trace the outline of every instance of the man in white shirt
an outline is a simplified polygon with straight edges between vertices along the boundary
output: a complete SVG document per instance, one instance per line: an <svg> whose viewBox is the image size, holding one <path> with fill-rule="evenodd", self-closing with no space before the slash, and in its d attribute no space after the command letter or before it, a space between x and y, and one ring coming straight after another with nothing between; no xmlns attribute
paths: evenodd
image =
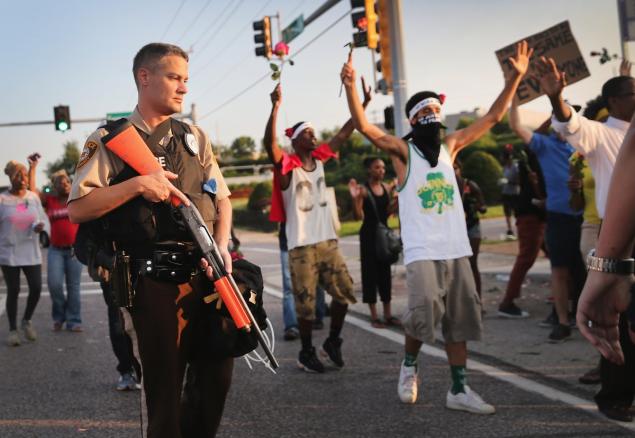
<svg viewBox="0 0 635 438"><path fill-rule="evenodd" d="M526 72L532 52L526 42L518 43L516 55L509 59L512 70L502 91L486 114L467 127L442 138L441 107L445 98L433 91L418 92L407 101L405 110L413 131L403 139L387 134L367 120L354 85L355 73L350 56L341 73L353 122L356 128L377 147L390 154L399 184L399 210L408 286L408 309L402 320L405 333L405 356L401 366L398 388L399 397L403 403L416 403L418 390L417 365L419 350L424 342L434 342L435 328L441 322L452 379L452 385L446 396L446 407L478 414L493 414L496 410L468 386L466 381L467 341L480 339L482 330L481 307L468 259L471 254L461 199L451 162L461 150L479 138L502 119L522 77Z"/></svg>
<svg viewBox="0 0 635 438"><path fill-rule="evenodd" d="M616 160L631 119L635 111L635 78L628 76L618 76L610 79L602 86L602 97L609 113L609 118L603 123L589 120L573 111L564 101L561 93L566 85L566 74L559 70L553 59L542 57L539 64L540 86L550 99L553 109L553 126L556 131L564 136L571 145L586 157L596 182L595 196L597 209L600 217L604 217L609 186ZM600 369L602 388L595 398L598 407L607 417L620 421L633 421L633 416L629 411L635 395L634 391L625 385L635 373L635 346L625 334L621 339L622 348L625 352L626 361L622 366L609 361L602 357ZM621 324L620 328L623 332L627 325Z"/></svg>

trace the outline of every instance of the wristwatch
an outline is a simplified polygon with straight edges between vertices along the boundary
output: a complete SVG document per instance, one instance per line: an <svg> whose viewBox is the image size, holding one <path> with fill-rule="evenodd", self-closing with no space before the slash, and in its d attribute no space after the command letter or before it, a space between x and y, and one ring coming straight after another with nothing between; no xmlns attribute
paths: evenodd
<svg viewBox="0 0 635 438"><path fill-rule="evenodd" d="M595 249L592 249L589 253L586 260L587 269L605 273L611 273L623 275L632 275L635 271L635 258L617 259L598 257L595 256Z"/></svg>

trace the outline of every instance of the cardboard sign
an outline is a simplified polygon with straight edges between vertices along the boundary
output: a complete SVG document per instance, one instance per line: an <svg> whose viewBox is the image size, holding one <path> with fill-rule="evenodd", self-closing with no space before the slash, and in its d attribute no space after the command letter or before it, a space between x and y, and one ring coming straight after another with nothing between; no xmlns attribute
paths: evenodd
<svg viewBox="0 0 635 438"><path fill-rule="evenodd" d="M525 38L530 48L534 48L532 59L528 72L521 82L516 93L521 104L528 102L544 94L541 90L537 79L532 78L532 74L537 74L535 63L541 56L554 58L559 70L565 71L568 85L579 81L591 75L588 69L570 28L569 21L564 21L544 31ZM507 58L514 57L516 50L516 44L521 40L494 52L505 74L513 69Z"/></svg>

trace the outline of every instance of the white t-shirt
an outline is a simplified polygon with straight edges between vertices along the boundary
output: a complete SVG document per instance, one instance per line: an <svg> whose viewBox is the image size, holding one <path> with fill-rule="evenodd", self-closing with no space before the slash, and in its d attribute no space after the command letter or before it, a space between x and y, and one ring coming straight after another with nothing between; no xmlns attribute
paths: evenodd
<svg viewBox="0 0 635 438"><path fill-rule="evenodd" d="M328 204L327 188L325 180L323 163L319 160L315 160L316 168L309 172L300 167L293 169L290 184L282 193L286 217L286 231L289 250L299 247L337 238L333 222L332 214Z"/></svg>
<svg viewBox="0 0 635 438"><path fill-rule="evenodd" d="M25 266L38 265L42 263L41 252L39 242L39 234L32 230L37 223L44 222L46 231L50 232L49 220L43 209L38 195L28 190L23 198L12 195L8 190L0 193L0 265L13 266Z"/></svg>
<svg viewBox="0 0 635 438"><path fill-rule="evenodd" d="M570 107L572 117L566 122L560 122L553 116L552 121L552 127L559 133L578 151L585 156L596 182L595 189L596 205L599 216L603 219L611 179L617 156L630 123L609 116L605 123L590 120L577 114L574 109Z"/></svg>
<svg viewBox="0 0 635 438"><path fill-rule="evenodd" d="M399 189L399 212L401 228L401 236L404 247L404 265L419 260L450 260L473 255L470 247L462 202L451 159L444 144L441 149L437 166L432 168L421 152L409 141L408 168L405 182Z"/></svg>

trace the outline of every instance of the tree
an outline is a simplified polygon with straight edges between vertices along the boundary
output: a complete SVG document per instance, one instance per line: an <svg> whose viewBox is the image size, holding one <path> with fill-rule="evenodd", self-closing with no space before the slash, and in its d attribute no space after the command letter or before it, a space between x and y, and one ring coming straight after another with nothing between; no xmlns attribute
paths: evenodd
<svg viewBox="0 0 635 438"><path fill-rule="evenodd" d="M484 195L486 203L491 204L498 202L500 200L501 192L499 181L502 176L502 167L496 158L487 152L479 151L475 151L463 162L462 173L465 177L476 182L481 189Z"/></svg>
<svg viewBox="0 0 635 438"><path fill-rule="evenodd" d="M52 174L59 170L63 169L70 175L74 174L76 166L80 157L80 152L76 141L67 141L64 145L64 154L60 158L53 162L47 164L46 173L49 178L50 178Z"/></svg>
<svg viewBox="0 0 635 438"><path fill-rule="evenodd" d="M233 141L230 147L231 154L233 159L238 159L251 158L254 153L256 149L256 145L255 140L248 136L240 136Z"/></svg>

